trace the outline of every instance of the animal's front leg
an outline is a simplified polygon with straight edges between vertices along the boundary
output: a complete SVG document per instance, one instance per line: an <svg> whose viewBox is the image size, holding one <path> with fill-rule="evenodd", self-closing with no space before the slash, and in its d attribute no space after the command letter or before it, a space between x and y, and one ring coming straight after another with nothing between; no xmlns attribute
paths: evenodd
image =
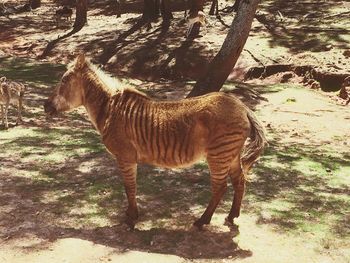
<svg viewBox="0 0 350 263"><path fill-rule="evenodd" d="M118 167L123 179L126 193L128 201L128 208L126 212L126 217L127 215L126 221L127 225L132 229L134 228L136 221L138 218L138 210L136 200L136 192L137 188L136 183L137 168L137 164L136 163L132 163L120 161L118 161Z"/></svg>

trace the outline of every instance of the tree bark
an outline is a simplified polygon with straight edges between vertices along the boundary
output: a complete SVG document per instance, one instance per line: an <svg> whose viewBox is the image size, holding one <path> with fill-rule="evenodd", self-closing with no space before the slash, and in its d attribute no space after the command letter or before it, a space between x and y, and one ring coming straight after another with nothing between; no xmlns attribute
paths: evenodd
<svg viewBox="0 0 350 263"><path fill-rule="evenodd" d="M76 5L76 16L73 28L73 31L78 31L84 27L84 26L87 22L87 0L77 0Z"/></svg>
<svg viewBox="0 0 350 263"><path fill-rule="evenodd" d="M248 37L258 4L259 4L260 0L243 0L240 4L238 11L231 25L228 33L221 48L218 53L210 63L205 73L196 83L194 87L187 97L192 97L202 95L210 92L219 91L236 63L241 53Z"/></svg>
<svg viewBox="0 0 350 263"><path fill-rule="evenodd" d="M241 0L235 0L235 2L233 6L233 10L236 11L238 11L238 8Z"/></svg>
<svg viewBox="0 0 350 263"><path fill-rule="evenodd" d="M211 9L210 7L209 15L218 15L218 0L212 0Z"/></svg>
<svg viewBox="0 0 350 263"><path fill-rule="evenodd" d="M35 9L40 7L41 5L41 0L30 0L29 3L31 9Z"/></svg>
<svg viewBox="0 0 350 263"><path fill-rule="evenodd" d="M144 0L144 2L143 13L142 18L147 21L152 21L158 18L159 16L159 10L160 0Z"/></svg>
<svg viewBox="0 0 350 263"><path fill-rule="evenodd" d="M170 11L169 6L169 0L161 0L161 2L160 9L163 20L169 20L173 18L172 12Z"/></svg>

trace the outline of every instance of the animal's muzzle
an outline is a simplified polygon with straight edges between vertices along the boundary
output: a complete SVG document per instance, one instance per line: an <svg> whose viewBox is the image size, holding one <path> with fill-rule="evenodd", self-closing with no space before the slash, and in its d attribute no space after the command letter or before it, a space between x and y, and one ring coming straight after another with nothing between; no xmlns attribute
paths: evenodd
<svg viewBox="0 0 350 263"><path fill-rule="evenodd" d="M51 116L55 115L57 114L57 110L53 104L52 101L48 100L47 100L44 105L44 109L45 113Z"/></svg>

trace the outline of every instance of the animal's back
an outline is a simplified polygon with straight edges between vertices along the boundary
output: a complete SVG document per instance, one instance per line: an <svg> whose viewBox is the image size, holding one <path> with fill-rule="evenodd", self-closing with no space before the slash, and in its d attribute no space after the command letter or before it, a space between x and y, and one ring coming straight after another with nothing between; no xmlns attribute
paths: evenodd
<svg viewBox="0 0 350 263"><path fill-rule="evenodd" d="M199 97L170 102L152 100L141 95L133 94L132 91L127 91L123 94L125 100L125 104L122 103L123 126L125 131L124 135L131 143L136 152L138 162L148 163L160 166L171 167L187 166L193 163L199 159L207 157L208 151L215 152L215 147L218 147L217 143L228 137L234 138L231 143L239 142L239 148L247 138L250 126L245 107L237 98L220 93L213 93ZM130 149L121 149L122 152Z"/></svg>

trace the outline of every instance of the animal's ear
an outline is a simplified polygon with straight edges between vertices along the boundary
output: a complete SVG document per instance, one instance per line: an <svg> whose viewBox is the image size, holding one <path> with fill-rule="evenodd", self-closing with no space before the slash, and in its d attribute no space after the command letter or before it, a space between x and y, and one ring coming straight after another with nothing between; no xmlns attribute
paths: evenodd
<svg viewBox="0 0 350 263"><path fill-rule="evenodd" d="M85 56L85 54L83 53L81 53L77 56L75 66L76 69L80 69L84 67L82 66L84 66L86 61Z"/></svg>
<svg viewBox="0 0 350 263"><path fill-rule="evenodd" d="M5 82L6 81L6 77L4 76L0 78L0 82Z"/></svg>

